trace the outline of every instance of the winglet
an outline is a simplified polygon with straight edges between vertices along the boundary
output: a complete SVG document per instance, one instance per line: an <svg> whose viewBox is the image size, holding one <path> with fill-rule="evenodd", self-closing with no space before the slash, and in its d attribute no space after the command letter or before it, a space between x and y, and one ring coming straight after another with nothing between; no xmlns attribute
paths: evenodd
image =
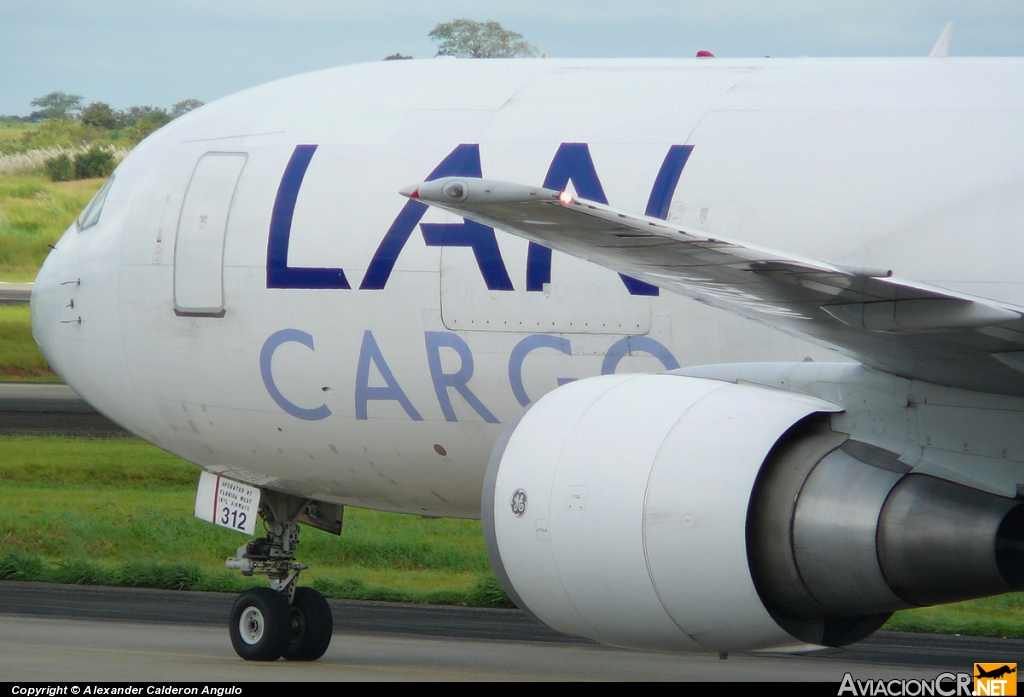
<svg viewBox="0 0 1024 697"><path fill-rule="evenodd" d="M951 39L954 24L953 21L948 21L939 38L930 52L929 57L948 57L948 51Z"/></svg>

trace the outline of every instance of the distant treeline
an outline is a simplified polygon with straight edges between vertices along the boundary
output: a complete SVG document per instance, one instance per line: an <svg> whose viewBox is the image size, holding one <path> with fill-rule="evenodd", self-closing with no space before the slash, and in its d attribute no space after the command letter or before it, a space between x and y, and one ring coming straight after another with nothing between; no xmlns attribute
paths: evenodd
<svg viewBox="0 0 1024 697"><path fill-rule="evenodd" d="M32 100L31 105L39 108L27 116L0 117L0 122L19 123L24 130L20 137L0 140L0 156L37 151L54 151L59 153L46 161L46 171L53 180L106 176L115 164L115 153L129 150L147 136L172 120L204 104L198 99L189 99L178 102L168 110L151 105L133 106L125 110L116 110L105 102L92 102L83 106L83 96L58 92L53 92Z"/></svg>
<svg viewBox="0 0 1024 697"><path fill-rule="evenodd" d="M31 105L39 108L26 117L13 116L1 117L1 121L35 124L37 128L26 128L21 138L0 143L0 155L39 149L58 148L77 149L94 145L129 149L151 133L172 120L202 105L198 99L189 99L178 102L168 110L152 105L133 106L125 110L116 110L105 102L93 102L83 106L83 96L58 92L54 92L32 100Z"/></svg>

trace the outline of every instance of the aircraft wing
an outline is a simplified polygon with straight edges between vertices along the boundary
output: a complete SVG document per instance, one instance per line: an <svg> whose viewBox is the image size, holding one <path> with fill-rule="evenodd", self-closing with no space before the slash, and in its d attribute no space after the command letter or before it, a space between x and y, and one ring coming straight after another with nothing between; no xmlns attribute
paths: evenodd
<svg viewBox="0 0 1024 697"><path fill-rule="evenodd" d="M667 290L829 344L868 365L911 378L968 389L1024 395L1024 323L1021 312L1009 306L891 276L890 270L849 268L672 225L662 220L638 215L548 189L492 180L450 177L403 189L402 194L551 248L593 262Z"/></svg>

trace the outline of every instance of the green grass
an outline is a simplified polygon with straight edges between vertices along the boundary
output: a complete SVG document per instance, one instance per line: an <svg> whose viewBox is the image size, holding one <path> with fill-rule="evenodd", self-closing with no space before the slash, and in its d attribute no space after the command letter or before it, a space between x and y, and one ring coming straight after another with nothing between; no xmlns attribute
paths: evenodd
<svg viewBox="0 0 1024 697"><path fill-rule="evenodd" d="M882 629L911 632L970 635L979 636L1024 638L1024 593L1013 593L1005 595L939 606L897 612Z"/></svg>
<svg viewBox="0 0 1024 697"><path fill-rule="evenodd" d="M25 305L0 305L0 380L39 381L58 381L59 377L51 370L31 335L30 314L29 307Z"/></svg>
<svg viewBox="0 0 1024 697"><path fill-rule="evenodd" d="M139 440L67 439L52 437L0 437L0 514L0 578L170 588L232 591L266 582L259 577L247 578L224 569L224 560L249 538L195 519L192 512L198 468ZM298 557L311 568L303 573L302 581L334 597L507 607L508 601L489 568L478 521L438 520L347 508L344 533L339 537L310 528L303 529Z"/></svg>
<svg viewBox="0 0 1024 697"><path fill-rule="evenodd" d="M4 437L0 439L0 565L0 579L238 592L243 588L266 583L259 577L247 578L224 569L224 560L249 538L195 519L191 514L199 468L140 440L101 440L48 437ZM511 604L489 568L479 522L418 517L347 508L341 537L304 527L298 558L310 566L301 579L331 597L497 607ZM1024 592L985 599L899 612L885 625L885 630L1024 638Z"/></svg>
<svg viewBox="0 0 1024 697"><path fill-rule="evenodd" d="M25 139L25 134L37 132L39 128L38 124L20 122L2 121L0 124L0 153L4 152L4 146L16 146L21 144Z"/></svg>
<svg viewBox="0 0 1024 697"><path fill-rule="evenodd" d="M100 179L93 179L54 183L42 176L32 175L0 175L0 281L32 281L49 251L49 245L55 244L104 182ZM0 124L0 134L7 130Z"/></svg>

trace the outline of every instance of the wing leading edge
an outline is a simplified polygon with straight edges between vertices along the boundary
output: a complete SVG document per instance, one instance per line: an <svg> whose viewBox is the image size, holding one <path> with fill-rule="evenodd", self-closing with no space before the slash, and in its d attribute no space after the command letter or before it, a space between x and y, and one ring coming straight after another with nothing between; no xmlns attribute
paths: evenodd
<svg viewBox="0 0 1024 697"><path fill-rule="evenodd" d="M997 303L894 277L890 270L849 268L671 225L663 220L638 215L548 189L492 180L451 177L439 179L402 190L401 194L639 279L659 287L828 344L873 367L938 384L1006 394L1024 394L1024 322L1019 311Z"/></svg>

